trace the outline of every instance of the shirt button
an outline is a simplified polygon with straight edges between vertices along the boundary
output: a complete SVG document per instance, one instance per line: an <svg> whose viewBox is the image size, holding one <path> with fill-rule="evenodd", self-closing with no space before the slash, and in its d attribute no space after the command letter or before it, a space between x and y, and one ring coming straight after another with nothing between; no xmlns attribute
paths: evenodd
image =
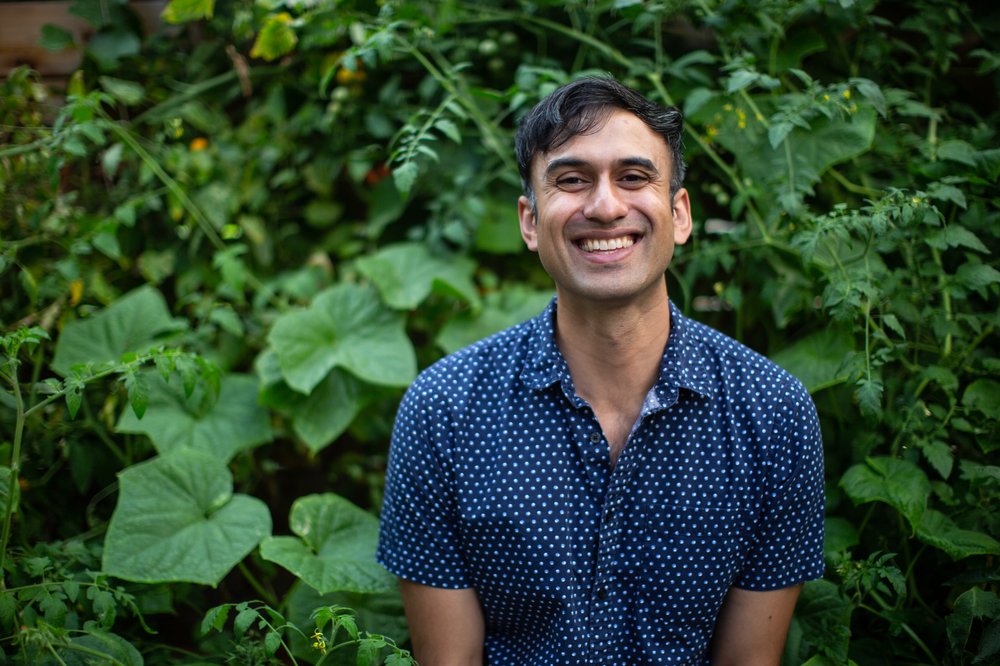
<svg viewBox="0 0 1000 666"><path fill-rule="evenodd" d="M599 443L601 439L601 437L600 433L595 432L590 435L590 441L595 444Z"/></svg>

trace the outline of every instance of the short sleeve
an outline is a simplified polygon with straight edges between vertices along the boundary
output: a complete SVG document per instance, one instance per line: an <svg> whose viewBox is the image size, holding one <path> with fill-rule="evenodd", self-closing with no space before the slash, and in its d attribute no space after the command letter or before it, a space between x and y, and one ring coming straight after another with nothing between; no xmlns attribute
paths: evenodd
<svg viewBox="0 0 1000 666"><path fill-rule="evenodd" d="M456 589L469 587L463 558L459 546L454 489L453 472L445 454L451 430L451 418L444 399L438 397L432 382L421 376L408 390L397 413L392 436L376 559L390 572L406 580L430 586Z"/></svg>
<svg viewBox="0 0 1000 666"><path fill-rule="evenodd" d="M765 486L761 513L755 534L754 545L735 584L738 588L759 591L780 589L822 577L824 570L823 544L824 538L824 471L821 433L815 406L807 391L797 380L793 380L786 397L777 412L764 479Z"/></svg>

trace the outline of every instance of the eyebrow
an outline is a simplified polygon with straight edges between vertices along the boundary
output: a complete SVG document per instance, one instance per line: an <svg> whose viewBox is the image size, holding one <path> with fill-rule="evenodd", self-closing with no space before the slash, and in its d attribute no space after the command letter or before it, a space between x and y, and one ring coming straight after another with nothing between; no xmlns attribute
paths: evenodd
<svg viewBox="0 0 1000 666"><path fill-rule="evenodd" d="M555 158L545 166L544 176L549 176L555 171L565 168L581 168L586 167L589 163L583 159L571 157ZM659 171L651 160L643 157L634 156L636 157L627 157L616 160L614 164L616 168L625 167L640 167L659 175Z"/></svg>

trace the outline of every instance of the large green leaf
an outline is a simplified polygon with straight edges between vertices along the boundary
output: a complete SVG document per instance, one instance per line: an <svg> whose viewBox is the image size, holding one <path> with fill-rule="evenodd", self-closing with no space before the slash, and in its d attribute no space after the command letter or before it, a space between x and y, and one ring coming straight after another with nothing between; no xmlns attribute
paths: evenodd
<svg viewBox="0 0 1000 666"><path fill-rule="evenodd" d="M369 593L391 591L396 585L396 579L374 560L378 536L378 521L373 515L334 493L301 497L293 504L290 515L290 528L300 538L285 536L268 538L261 545L261 556L286 568L321 594L339 591Z"/></svg>
<svg viewBox="0 0 1000 666"><path fill-rule="evenodd" d="M186 582L215 585L271 532L271 518L266 505L258 499L232 492L232 477L225 463L216 457L194 450L183 448L171 454L132 466L119 474L120 494L105 537L103 563L104 572L122 579L145 583Z"/></svg>
<svg viewBox="0 0 1000 666"><path fill-rule="evenodd" d="M551 291L535 291L519 285L515 285L500 292L494 292L485 297L482 309L476 314L468 313L454 317L445 324L435 340L446 353L450 353L479 340L537 315L544 309L553 296Z"/></svg>
<svg viewBox="0 0 1000 666"><path fill-rule="evenodd" d="M361 382L348 373L335 368L307 397L293 390L282 379L278 358L273 349L267 349L256 358L255 366L262 385L260 400L266 405L290 417L293 429L313 453L317 453L326 447L347 429L369 397L372 387Z"/></svg>
<svg viewBox="0 0 1000 666"><path fill-rule="evenodd" d="M270 345L277 353L282 374L286 382L297 391L308 394L321 382L334 367L341 367L363 380L376 384L406 387L416 376L416 359L412 344L406 334L402 315L390 311L383 306L374 290L352 284L341 284L321 292L307 309L287 313L276 321L268 337Z"/></svg>
<svg viewBox="0 0 1000 666"><path fill-rule="evenodd" d="M308 396L297 401L291 411L293 429L313 453L317 453L331 443L344 432L357 415L363 404L363 385L352 376L335 368L327 376Z"/></svg>
<svg viewBox="0 0 1000 666"><path fill-rule="evenodd" d="M58 649L59 659L51 658L44 660L41 666L89 666L111 664L119 664L123 666L143 666L144 662L142 655L130 642L115 634L95 628L90 628L82 635L73 637L70 642L73 647Z"/></svg>
<svg viewBox="0 0 1000 666"><path fill-rule="evenodd" d="M88 363L96 364L119 361L124 353L141 352L155 345L158 335L177 330L185 325L182 320L176 320L172 318L162 295L154 287L144 286L126 294L105 309L89 318L75 321L67 324L56 344L52 367L55 371L64 376L69 374L73 366Z"/></svg>
<svg viewBox="0 0 1000 666"><path fill-rule="evenodd" d="M952 648L960 650L964 648L969 636L973 619L992 618L1000 617L1000 597L995 593L977 587L973 587L962 594L955 600L953 613L946 618L947 634Z"/></svg>
<svg viewBox="0 0 1000 666"><path fill-rule="evenodd" d="M976 379L966 389L962 398L962 404L968 408L977 410L988 416L996 418L1000 413L1000 382L990 379Z"/></svg>
<svg viewBox="0 0 1000 666"><path fill-rule="evenodd" d="M148 435L159 453L164 454L183 448L197 449L227 463L239 452L270 441L273 437L268 412L257 403L258 382L253 376L232 374L222 377L218 398L214 400L204 394L203 386L198 386L189 398L185 397L184 390L174 376L169 383L158 374L149 372L144 374L149 388L148 403L143 419L137 418L132 409L125 409L116 427L116 432Z"/></svg>
<svg viewBox="0 0 1000 666"><path fill-rule="evenodd" d="M850 375L845 360L853 350L853 338L849 332L838 328L829 328L800 339L791 346L771 356L773 361L788 371L801 381L811 394L823 389L846 381Z"/></svg>
<svg viewBox="0 0 1000 666"><path fill-rule="evenodd" d="M911 462L888 457L873 457L848 469L840 481L841 486L856 504L879 501L889 504L901 512L915 531L919 527L931 489L930 482L924 472Z"/></svg>
<svg viewBox="0 0 1000 666"><path fill-rule="evenodd" d="M856 112L846 117L827 118L823 116L811 119L808 128L794 127L776 147L772 147L768 134L760 125L751 122L744 130L721 132L717 140L736 157L742 172L756 184L768 186L788 208L796 197L808 192L827 170L834 165L857 156L869 150L874 140L877 115L873 107L862 105Z"/></svg>
<svg viewBox="0 0 1000 666"><path fill-rule="evenodd" d="M929 509L923 512L917 531L917 536L923 541L944 551L955 560L974 555L1000 555L1000 542L988 535L980 532L962 529L944 514L935 510Z"/></svg>
<svg viewBox="0 0 1000 666"><path fill-rule="evenodd" d="M394 309L409 310L416 308L436 288L449 292L476 307L479 301L478 293L471 279L476 264L468 258L459 256L439 257L432 255L425 243L400 243L384 248L373 255L359 259L357 263L359 270L376 285L385 303Z"/></svg>

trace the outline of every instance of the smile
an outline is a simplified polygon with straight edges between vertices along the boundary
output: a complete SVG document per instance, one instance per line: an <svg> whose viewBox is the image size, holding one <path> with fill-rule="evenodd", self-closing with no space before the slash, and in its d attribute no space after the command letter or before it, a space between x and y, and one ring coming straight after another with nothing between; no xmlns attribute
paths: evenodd
<svg viewBox="0 0 1000 666"><path fill-rule="evenodd" d="M578 241L578 245L584 252L612 251L629 247L635 244L635 239L630 235L608 239L585 239Z"/></svg>

